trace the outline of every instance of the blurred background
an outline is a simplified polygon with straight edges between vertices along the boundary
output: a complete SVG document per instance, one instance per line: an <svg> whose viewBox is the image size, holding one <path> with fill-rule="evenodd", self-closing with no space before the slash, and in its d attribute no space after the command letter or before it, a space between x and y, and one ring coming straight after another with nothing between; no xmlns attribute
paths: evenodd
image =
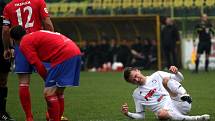
<svg viewBox="0 0 215 121"><path fill-rule="evenodd" d="M179 39L176 43L176 57L171 57L176 59L178 63L170 63L181 68L190 69L194 69L195 57L195 50L197 49L192 47L193 34L196 24L199 23L201 14L206 13L211 23L214 24L215 16L215 0L46 0L48 9L54 24L55 30L66 35L78 43L81 48L84 55L83 58L82 69L92 71L106 71L112 69L116 69L121 66L139 66L145 69L163 69L168 68L166 63L165 54L163 51L161 36L161 32L164 27L166 17L170 17L177 28L179 33ZM211 48L212 52L210 56L210 62L209 69L215 69L215 45L214 42ZM199 68L204 69L204 56L201 56Z"/></svg>

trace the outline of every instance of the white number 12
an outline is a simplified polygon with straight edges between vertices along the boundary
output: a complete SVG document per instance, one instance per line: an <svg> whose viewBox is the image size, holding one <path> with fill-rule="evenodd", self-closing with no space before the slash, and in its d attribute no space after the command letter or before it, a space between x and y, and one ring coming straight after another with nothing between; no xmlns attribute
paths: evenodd
<svg viewBox="0 0 215 121"><path fill-rule="evenodd" d="M26 6L25 8L24 6L24 12L28 11L28 13L27 20L25 24L25 28L33 27L34 23L34 21L30 22L32 15L32 8L30 6ZM23 23L21 15L21 11L19 7L16 11L19 25L21 25L22 27Z"/></svg>

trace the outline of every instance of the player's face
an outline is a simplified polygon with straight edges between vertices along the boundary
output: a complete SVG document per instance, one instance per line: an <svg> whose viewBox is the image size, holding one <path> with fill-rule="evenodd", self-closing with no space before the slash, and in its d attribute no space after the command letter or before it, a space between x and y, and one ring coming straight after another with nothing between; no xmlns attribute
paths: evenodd
<svg viewBox="0 0 215 121"><path fill-rule="evenodd" d="M143 84L143 76L140 71L141 70L136 69L134 70L132 70L130 74L130 79L129 77L130 82L134 84L141 85Z"/></svg>

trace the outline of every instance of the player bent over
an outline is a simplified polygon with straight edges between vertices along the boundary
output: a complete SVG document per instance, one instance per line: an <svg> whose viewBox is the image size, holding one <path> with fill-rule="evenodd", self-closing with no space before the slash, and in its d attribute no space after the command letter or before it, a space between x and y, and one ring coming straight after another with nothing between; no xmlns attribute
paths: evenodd
<svg viewBox="0 0 215 121"><path fill-rule="evenodd" d="M138 87L134 90L133 95L134 100L136 109L136 113L132 113L128 111L128 106L126 103L122 105L122 113L131 118L138 119L144 119L145 117L144 112L146 108L152 110L150 111L154 112L158 119L163 120L171 119L172 120L187 120L191 121L200 120L209 120L210 116L206 114L205 115L195 116L191 116L185 115L190 111L191 107L191 103L192 101L190 97L187 93L186 91L179 82L183 80L183 76L178 70L175 66L171 66L169 70L173 73L162 72L164 71L158 71L149 76L144 76L139 69L130 67L125 69L124 72L124 77L126 81L133 84L138 85Z"/></svg>
<svg viewBox="0 0 215 121"><path fill-rule="evenodd" d="M25 31L22 26L16 26L11 29L10 34L12 39L15 40L16 44L20 45L20 49L29 62L30 64L34 65L37 71L45 81L44 95L47 103L48 111L50 117L49 121L60 121L60 117L61 117L64 111L64 89L69 86L78 86L79 84L80 67L81 57L80 58L81 53L80 50L74 42L60 33L58 33L42 30L28 34L27 35ZM42 62L47 62L51 63L51 69L47 72Z"/></svg>

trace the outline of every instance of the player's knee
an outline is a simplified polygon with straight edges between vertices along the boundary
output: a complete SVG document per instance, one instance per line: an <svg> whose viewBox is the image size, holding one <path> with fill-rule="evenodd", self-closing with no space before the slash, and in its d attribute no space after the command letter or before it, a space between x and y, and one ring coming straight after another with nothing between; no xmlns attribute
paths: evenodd
<svg viewBox="0 0 215 121"><path fill-rule="evenodd" d="M30 80L30 74L18 74L19 82L20 83L22 83L29 84Z"/></svg>
<svg viewBox="0 0 215 121"><path fill-rule="evenodd" d="M169 119L169 115L167 110L163 109L159 111L157 115L158 119L161 120L165 120Z"/></svg>
<svg viewBox="0 0 215 121"><path fill-rule="evenodd" d="M56 92L58 96L59 95L62 95L64 93L65 87L60 87L62 88L57 88Z"/></svg>
<svg viewBox="0 0 215 121"><path fill-rule="evenodd" d="M44 90L44 95L45 97L55 95L57 94L57 88L55 87L46 87Z"/></svg>

